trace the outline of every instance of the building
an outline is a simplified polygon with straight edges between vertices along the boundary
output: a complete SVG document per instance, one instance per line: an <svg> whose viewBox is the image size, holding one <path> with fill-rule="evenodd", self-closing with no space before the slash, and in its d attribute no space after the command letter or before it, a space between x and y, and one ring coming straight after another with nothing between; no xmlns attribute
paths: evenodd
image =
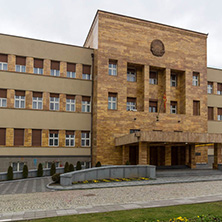
<svg viewBox="0 0 222 222"><path fill-rule="evenodd" d="M192 168L200 168L213 163L215 169L220 167L222 163L222 93L222 70L207 68L207 35L205 34L152 22L102 11L98 11L95 17L83 47L79 47L6 35L0 35L1 70L0 75L0 154L1 160L0 171L6 170L10 163L17 170L27 163L30 168L35 168L39 162L45 163L45 167L49 167L53 160L62 166L67 161L75 163L79 160L88 165L92 160L93 167L98 160L104 165L115 164L150 164L169 167L186 165Z"/></svg>

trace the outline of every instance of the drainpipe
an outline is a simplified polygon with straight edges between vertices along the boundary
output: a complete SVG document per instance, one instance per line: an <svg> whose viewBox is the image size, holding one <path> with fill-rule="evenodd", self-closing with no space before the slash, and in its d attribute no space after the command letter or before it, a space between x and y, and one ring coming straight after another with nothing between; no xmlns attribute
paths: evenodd
<svg viewBox="0 0 222 222"><path fill-rule="evenodd" d="M94 107L93 104L94 88L94 53L91 54L92 60L92 91L91 96L92 94L91 101L91 153L90 151L91 155L91 168L92 166L92 157L93 141L93 111Z"/></svg>

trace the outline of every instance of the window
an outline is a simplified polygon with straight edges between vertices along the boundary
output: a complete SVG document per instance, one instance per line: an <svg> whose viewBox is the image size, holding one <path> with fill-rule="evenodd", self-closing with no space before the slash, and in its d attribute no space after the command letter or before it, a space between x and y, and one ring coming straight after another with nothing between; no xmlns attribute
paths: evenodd
<svg viewBox="0 0 222 222"><path fill-rule="evenodd" d="M150 100L149 103L149 112L157 113L155 112L157 112L158 102L155 100Z"/></svg>
<svg viewBox="0 0 222 222"><path fill-rule="evenodd" d="M193 101L193 115L200 115L200 101Z"/></svg>
<svg viewBox="0 0 222 222"><path fill-rule="evenodd" d="M174 73L172 73L171 76L171 80L170 84L171 82L171 87L176 87L177 85L177 75Z"/></svg>
<svg viewBox="0 0 222 222"><path fill-rule="evenodd" d="M0 70L8 70L8 55L2 54L0 54Z"/></svg>
<svg viewBox="0 0 222 222"><path fill-rule="evenodd" d="M136 98L129 98L128 96L127 101L127 111L137 111L136 108Z"/></svg>
<svg viewBox="0 0 222 222"><path fill-rule="evenodd" d="M34 70L33 70L35 74L43 74L43 59L34 59Z"/></svg>
<svg viewBox="0 0 222 222"><path fill-rule="evenodd" d="M117 61L115 60L109 60L109 75L116 76L117 74Z"/></svg>
<svg viewBox="0 0 222 222"><path fill-rule="evenodd" d="M16 108L25 108L25 91L15 91L15 105L14 103L15 107Z"/></svg>
<svg viewBox="0 0 222 222"><path fill-rule="evenodd" d="M127 81L134 82L136 82L136 70L134 69L129 69L128 67L127 72Z"/></svg>
<svg viewBox="0 0 222 222"><path fill-rule="evenodd" d="M33 92L33 96L32 107L34 109L43 109L43 105L42 92Z"/></svg>
<svg viewBox="0 0 222 222"><path fill-rule="evenodd" d="M175 101L171 101L170 106L170 113L173 114L177 114L177 102Z"/></svg>
<svg viewBox="0 0 222 222"><path fill-rule="evenodd" d="M214 116L213 107L208 107L208 120L214 120Z"/></svg>
<svg viewBox="0 0 222 222"><path fill-rule="evenodd" d="M41 137L42 139L41 133L42 135L42 130L37 129L33 129L32 132L32 146L36 147L40 147L41 145Z"/></svg>
<svg viewBox="0 0 222 222"><path fill-rule="evenodd" d="M222 83L218 83L217 86L217 93L218 95L222 95Z"/></svg>
<svg viewBox="0 0 222 222"><path fill-rule="evenodd" d="M90 80L91 78L91 66L87 65L83 65L83 68L82 79Z"/></svg>
<svg viewBox="0 0 222 222"><path fill-rule="evenodd" d="M49 146L58 146L59 144L59 135L58 130L50 130L49 133Z"/></svg>
<svg viewBox="0 0 222 222"><path fill-rule="evenodd" d="M6 145L6 129L4 128L0 128L0 145Z"/></svg>
<svg viewBox="0 0 222 222"><path fill-rule="evenodd" d="M51 61L51 70L50 75L53 76L60 76L60 62L56 61Z"/></svg>
<svg viewBox="0 0 222 222"><path fill-rule="evenodd" d="M24 162L14 162L12 163L11 164L11 165L13 169L14 172L23 171L23 168L25 164Z"/></svg>
<svg viewBox="0 0 222 222"><path fill-rule="evenodd" d="M84 96L82 96L82 112L91 112L91 104L90 97Z"/></svg>
<svg viewBox="0 0 222 222"><path fill-rule="evenodd" d="M60 167L60 162L56 161L57 162L52 161L54 162L46 162L45 166L47 167L45 168L51 168L52 164L55 163L55 167L57 168Z"/></svg>
<svg viewBox="0 0 222 222"><path fill-rule="evenodd" d="M75 96L73 95L66 95L66 111L75 111Z"/></svg>
<svg viewBox="0 0 222 222"><path fill-rule="evenodd" d="M158 83L158 72L156 71L150 71L150 72L149 76L150 74L149 82L150 84L157 85Z"/></svg>
<svg viewBox="0 0 222 222"><path fill-rule="evenodd" d="M117 93L108 93L108 109L111 110L117 110Z"/></svg>
<svg viewBox="0 0 222 222"><path fill-rule="evenodd" d="M222 108L218 108L218 113L217 117L218 115L218 120L221 121L222 119Z"/></svg>
<svg viewBox="0 0 222 222"><path fill-rule="evenodd" d="M23 146L24 144L24 129L14 129L14 146Z"/></svg>
<svg viewBox="0 0 222 222"><path fill-rule="evenodd" d="M16 72L26 72L26 57L16 56Z"/></svg>
<svg viewBox="0 0 222 222"><path fill-rule="evenodd" d="M208 94L212 94L213 92L213 82L208 82L207 90Z"/></svg>
<svg viewBox="0 0 222 222"><path fill-rule="evenodd" d="M73 131L66 131L66 146L73 147L75 146L75 132Z"/></svg>
<svg viewBox="0 0 222 222"><path fill-rule="evenodd" d="M0 89L0 107L7 107L7 89Z"/></svg>
<svg viewBox="0 0 222 222"><path fill-rule="evenodd" d="M59 94L50 93L50 110L59 110Z"/></svg>
<svg viewBox="0 0 222 222"><path fill-rule="evenodd" d="M140 129L130 129L130 134L138 132L140 132Z"/></svg>
<svg viewBox="0 0 222 222"><path fill-rule="evenodd" d="M81 145L82 147L86 147L90 146L90 132L88 131L82 131L81 134Z"/></svg>
<svg viewBox="0 0 222 222"><path fill-rule="evenodd" d="M193 81L192 82L193 86L199 86L199 81L200 83L199 78L199 73L197 72L193 72Z"/></svg>
<svg viewBox="0 0 222 222"><path fill-rule="evenodd" d="M70 78L76 78L76 64L71 63L67 63L67 77Z"/></svg>

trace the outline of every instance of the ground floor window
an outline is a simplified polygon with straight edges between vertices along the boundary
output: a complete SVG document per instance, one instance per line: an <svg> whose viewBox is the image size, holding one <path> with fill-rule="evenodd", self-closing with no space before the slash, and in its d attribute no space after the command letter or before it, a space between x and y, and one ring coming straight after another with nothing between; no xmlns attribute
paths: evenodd
<svg viewBox="0 0 222 222"><path fill-rule="evenodd" d="M12 163L11 164L11 165L13 169L14 172L23 171L23 168L25 164L24 162L14 162Z"/></svg>
<svg viewBox="0 0 222 222"><path fill-rule="evenodd" d="M46 162L45 166L47 167L45 168L51 168L52 164L55 163L56 168L59 167L60 167L60 162L58 161L54 162Z"/></svg>

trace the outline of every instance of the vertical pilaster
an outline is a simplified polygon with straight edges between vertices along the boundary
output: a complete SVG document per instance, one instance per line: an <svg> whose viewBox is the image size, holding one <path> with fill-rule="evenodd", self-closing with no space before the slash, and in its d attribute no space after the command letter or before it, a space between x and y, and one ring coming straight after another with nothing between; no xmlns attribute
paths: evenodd
<svg viewBox="0 0 222 222"><path fill-rule="evenodd" d="M147 143L143 142L139 142L139 165L147 165Z"/></svg>
<svg viewBox="0 0 222 222"><path fill-rule="evenodd" d="M78 79L82 79L82 71L83 69L82 64L76 64L76 78Z"/></svg>
<svg viewBox="0 0 222 222"><path fill-rule="evenodd" d="M65 139L66 131L64 130L59 130L59 147L65 147Z"/></svg>
<svg viewBox="0 0 222 222"><path fill-rule="evenodd" d="M189 145L186 145L185 152L185 164L188 165L189 165Z"/></svg>
<svg viewBox="0 0 222 222"><path fill-rule="evenodd" d="M166 69L165 74L165 92L162 92L166 94L166 101L167 99L166 104L166 108L165 112L168 114L170 114L170 99L171 101L170 94L170 69Z"/></svg>
<svg viewBox="0 0 222 222"><path fill-rule="evenodd" d="M6 146L13 146L14 144L14 129L12 128L6 128Z"/></svg>
<svg viewBox="0 0 222 222"><path fill-rule="evenodd" d="M34 61L35 60L31 57L27 57L26 60L26 72L29 73L33 73Z"/></svg>
<svg viewBox="0 0 222 222"><path fill-rule="evenodd" d="M28 147L32 145L32 129L25 129L24 136L25 137L24 140L24 146L28 146Z"/></svg>
<svg viewBox="0 0 222 222"><path fill-rule="evenodd" d="M32 109L32 92L30 91L26 91L25 93L26 103L26 107L25 105L26 109Z"/></svg>
<svg viewBox="0 0 222 222"><path fill-rule="evenodd" d="M48 147L49 145L49 130L47 129L43 129L42 132L42 146Z"/></svg>
<svg viewBox="0 0 222 222"><path fill-rule="evenodd" d="M144 111L148 111L149 109L149 70L150 70L148 65L145 65L144 68Z"/></svg>
<svg viewBox="0 0 222 222"><path fill-rule="evenodd" d="M129 146L123 145L122 148L122 164L125 165L128 160L129 162Z"/></svg>
<svg viewBox="0 0 222 222"><path fill-rule="evenodd" d="M196 168L196 164L195 153L195 144L192 144L191 147L191 167L190 165L191 169L192 169Z"/></svg>
<svg viewBox="0 0 222 222"><path fill-rule="evenodd" d="M75 131L75 147L81 147L81 131Z"/></svg>
<svg viewBox="0 0 222 222"><path fill-rule="evenodd" d="M11 89L8 89L7 92L7 107L10 108L14 108L14 104L15 90Z"/></svg>
<svg viewBox="0 0 222 222"><path fill-rule="evenodd" d="M147 164L150 165L150 144L147 144Z"/></svg>
<svg viewBox="0 0 222 222"><path fill-rule="evenodd" d="M171 145L166 145L165 148L165 166L171 166Z"/></svg>
<svg viewBox="0 0 222 222"><path fill-rule="evenodd" d="M8 71L15 71L16 56L14 55L8 55Z"/></svg>
<svg viewBox="0 0 222 222"><path fill-rule="evenodd" d="M60 76L62 77L66 77L67 75L67 63L65 62L60 62Z"/></svg>
<svg viewBox="0 0 222 222"><path fill-rule="evenodd" d="M214 169L218 169L218 164L222 164L222 145L221 143L218 143L214 144L214 163L213 167Z"/></svg>
<svg viewBox="0 0 222 222"><path fill-rule="evenodd" d="M66 95L65 94L61 94L59 95L60 99L60 111L66 111Z"/></svg>
<svg viewBox="0 0 222 222"><path fill-rule="evenodd" d="M52 62L48 59L45 59L44 62L44 67L43 65L44 69L43 75L50 75L51 63Z"/></svg>
<svg viewBox="0 0 222 222"><path fill-rule="evenodd" d="M43 110L49 110L49 98L50 96L48 92L43 92Z"/></svg>
<svg viewBox="0 0 222 222"><path fill-rule="evenodd" d="M76 112L81 112L82 101L82 97L79 95L78 95L75 97L76 101Z"/></svg>

